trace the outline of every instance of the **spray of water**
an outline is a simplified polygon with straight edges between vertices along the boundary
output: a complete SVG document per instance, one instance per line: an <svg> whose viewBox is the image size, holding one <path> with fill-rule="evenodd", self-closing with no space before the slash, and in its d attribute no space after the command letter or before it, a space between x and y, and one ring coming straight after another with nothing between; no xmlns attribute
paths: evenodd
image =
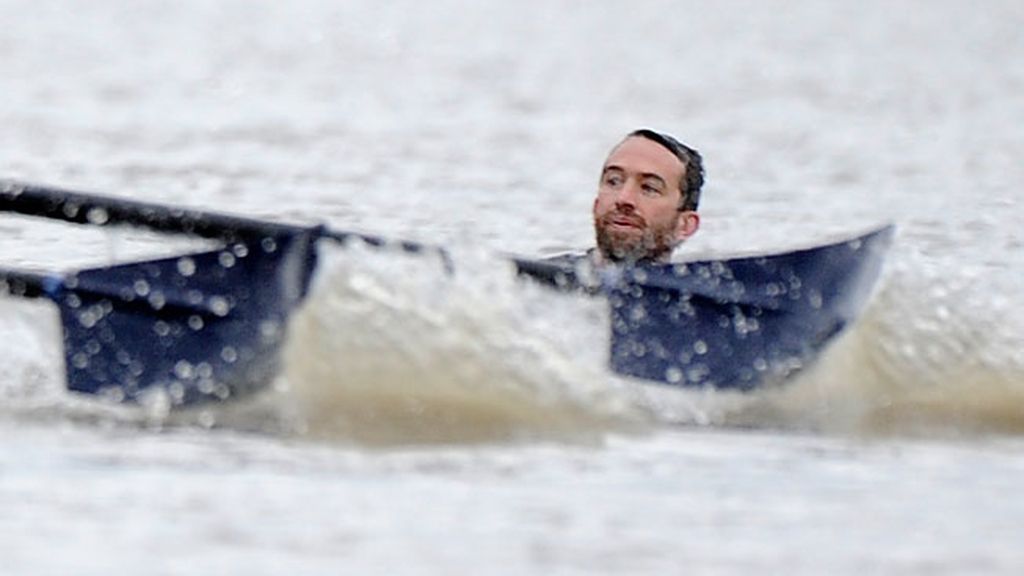
<svg viewBox="0 0 1024 576"><path fill-rule="evenodd" d="M47 302L0 297L0 340L6 343L0 350L0 416L6 419L30 422L78 422L105 425L135 424L146 419L146 415L128 407L68 393L65 387L65 375L60 317L56 308Z"/></svg>
<svg viewBox="0 0 1024 576"><path fill-rule="evenodd" d="M876 435L931 435L1024 434L1024 332L1015 321L1019 314L993 295L1001 292L993 287L983 290L984 273L965 269L945 273L917 258L903 258L889 272L880 292L861 320L839 340L810 369L783 386L758 393L744 408L729 416L731 422L759 425L808 427L831 432Z"/></svg>
<svg viewBox="0 0 1024 576"><path fill-rule="evenodd" d="M629 386L609 378L603 362L607 347L607 317L600 303L583 297L561 296L515 279L511 266L477 254L460 254L457 275L450 275L433 259L351 247L328 254L310 298L293 320L285 353L286 375L300 426L311 436L374 444L562 438L587 439L611 429L635 428L644 419Z"/></svg>

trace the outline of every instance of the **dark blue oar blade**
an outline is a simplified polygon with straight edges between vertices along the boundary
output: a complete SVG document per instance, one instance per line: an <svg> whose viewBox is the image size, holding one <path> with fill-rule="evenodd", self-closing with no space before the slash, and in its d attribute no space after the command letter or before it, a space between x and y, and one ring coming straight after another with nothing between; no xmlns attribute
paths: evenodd
<svg viewBox="0 0 1024 576"><path fill-rule="evenodd" d="M613 370L626 375L673 384L749 390L768 382L781 380L810 361L829 340L855 319L870 295L894 229L888 227L848 241L784 254L628 270L619 278L604 285L611 304L612 331L611 364Z"/></svg>
<svg viewBox="0 0 1024 576"><path fill-rule="evenodd" d="M70 276L50 296L59 306L63 326L68 388L80 392L105 394L120 400L135 400L148 391L164 390L174 404L232 397L261 388L278 372L279 350L284 337L287 317L303 296L314 264L316 229L295 229L292 233L265 237L255 243L235 243L218 250L189 254L178 257L85 270Z"/></svg>

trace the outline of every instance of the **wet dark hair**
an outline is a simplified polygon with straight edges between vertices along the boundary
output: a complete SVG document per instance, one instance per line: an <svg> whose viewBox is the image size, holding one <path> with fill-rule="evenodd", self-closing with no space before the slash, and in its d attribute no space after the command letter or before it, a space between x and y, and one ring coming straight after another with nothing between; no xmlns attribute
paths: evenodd
<svg viewBox="0 0 1024 576"><path fill-rule="evenodd" d="M702 186L704 182L704 172L702 157L698 151L686 145L669 135L645 128L632 131L626 137L641 137L657 143L667 149L684 164L684 174L679 186L682 193L682 199L679 207L680 211L695 211L699 203Z"/></svg>

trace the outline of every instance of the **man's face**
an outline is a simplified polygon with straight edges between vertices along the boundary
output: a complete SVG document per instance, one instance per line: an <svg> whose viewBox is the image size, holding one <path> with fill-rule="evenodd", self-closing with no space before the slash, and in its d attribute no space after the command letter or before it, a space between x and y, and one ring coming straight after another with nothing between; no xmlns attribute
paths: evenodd
<svg viewBox="0 0 1024 576"><path fill-rule="evenodd" d="M612 261L657 261L666 260L677 243L696 231L699 220L695 212L679 212L682 195L680 184L686 167L676 156L654 141L634 136L626 139L613 150L604 164L597 196L594 203L593 212L598 247L604 259Z"/></svg>

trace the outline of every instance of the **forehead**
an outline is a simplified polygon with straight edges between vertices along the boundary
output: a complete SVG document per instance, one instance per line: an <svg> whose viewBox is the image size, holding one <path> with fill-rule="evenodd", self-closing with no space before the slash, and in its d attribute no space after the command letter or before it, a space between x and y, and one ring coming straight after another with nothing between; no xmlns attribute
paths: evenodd
<svg viewBox="0 0 1024 576"><path fill-rule="evenodd" d="M604 164L604 168L615 167L621 168L629 172L652 173L657 174L668 182L677 182L682 178L685 168L681 160L661 145L651 140L637 136L627 138L613 149Z"/></svg>

